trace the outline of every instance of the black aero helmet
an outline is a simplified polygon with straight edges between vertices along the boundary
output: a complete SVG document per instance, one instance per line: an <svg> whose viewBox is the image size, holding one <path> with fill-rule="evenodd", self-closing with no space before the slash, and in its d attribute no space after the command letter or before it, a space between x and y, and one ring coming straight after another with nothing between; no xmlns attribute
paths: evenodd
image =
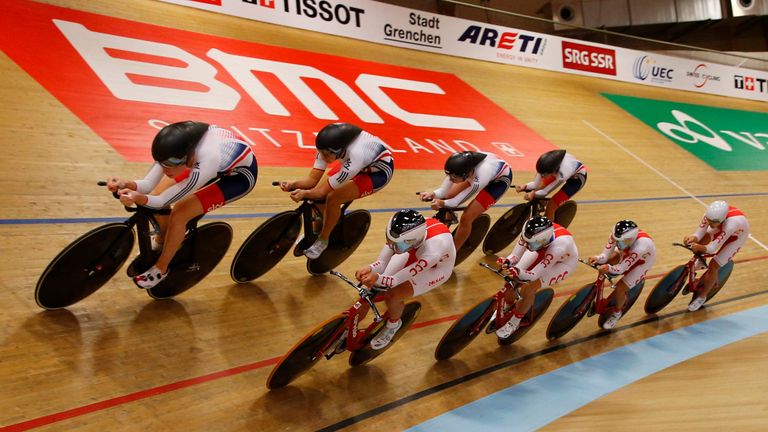
<svg viewBox="0 0 768 432"><path fill-rule="evenodd" d="M488 156L484 153L465 151L455 153L448 157L444 166L445 173L448 175L452 174L466 179L471 171L483 160Z"/></svg>
<svg viewBox="0 0 768 432"><path fill-rule="evenodd" d="M415 210L409 209L405 209L397 212L393 215L388 224L386 232L387 244L397 253L403 253L415 247L418 247L425 239L427 230L425 218Z"/></svg>
<svg viewBox="0 0 768 432"><path fill-rule="evenodd" d="M193 121L176 122L161 129L155 137L153 141L151 150L153 159L158 162L171 161L173 165L178 165L186 161L186 159L209 128L209 124Z"/></svg>
<svg viewBox="0 0 768 432"><path fill-rule="evenodd" d="M523 232L523 238L526 243L529 250L533 251L537 251L551 242L554 232L553 224L546 216L534 216L526 222Z"/></svg>
<svg viewBox="0 0 768 432"><path fill-rule="evenodd" d="M557 172L564 157L567 151L563 150L553 150L543 153L538 159L536 165L536 169L537 173L542 174L549 174Z"/></svg>
<svg viewBox="0 0 768 432"><path fill-rule="evenodd" d="M360 135L362 129L349 123L333 123L327 125L321 129L316 138L315 145L317 150L325 150L335 154L339 154Z"/></svg>
<svg viewBox="0 0 768 432"><path fill-rule="evenodd" d="M632 245L632 244L636 239L639 232L637 224L630 220L622 220L616 223L612 236L616 242L618 247L623 250Z"/></svg>

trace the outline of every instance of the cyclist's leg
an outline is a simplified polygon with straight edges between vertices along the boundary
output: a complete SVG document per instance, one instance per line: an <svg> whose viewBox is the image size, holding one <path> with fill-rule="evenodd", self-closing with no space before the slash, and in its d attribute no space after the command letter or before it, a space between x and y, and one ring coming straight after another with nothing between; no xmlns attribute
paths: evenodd
<svg viewBox="0 0 768 432"><path fill-rule="evenodd" d="M747 239L747 236L743 236L733 241L727 241L725 245L713 256L709 263L708 269L702 277L704 282L702 290L697 293L697 297L706 299L708 294L714 287L718 280L719 269L733 259Z"/></svg>
<svg viewBox="0 0 768 432"><path fill-rule="evenodd" d="M471 233L474 220L493 206L508 189L511 181L511 177L502 177L501 179L490 182L475 198L467 207L461 216L458 226L454 234L454 242L456 250L460 249Z"/></svg>
<svg viewBox="0 0 768 432"><path fill-rule="evenodd" d="M174 178L164 176L152 192L153 195L158 195L173 185L183 180L189 176L191 170L187 169L180 175ZM160 233L156 234L154 241L162 247L163 243L164 243L165 233L167 229L169 217L168 215L153 215L160 229Z"/></svg>
<svg viewBox="0 0 768 432"><path fill-rule="evenodd" d="M564 202L570 199L578 192L582 189L586 182L587 176L586 172L579 172L567 180L563 186L549 201L546 209L545 214L550 220L554 221L555 213L558 207Z"/></svg>
<svg viewBox="0 0 768 432"><path fill-rule="evenodd" d="M557 263L542 270L537 280L523 286L524 290L528 284L538 283L533 285L536 289L529 288L530 292L523 294L524 298L522 304L516 307L520 313L527 313L534 302L536 293L539 289L551 287L561 282L575 271L577 262L577 257L572 257L564 262Z"/></svg>

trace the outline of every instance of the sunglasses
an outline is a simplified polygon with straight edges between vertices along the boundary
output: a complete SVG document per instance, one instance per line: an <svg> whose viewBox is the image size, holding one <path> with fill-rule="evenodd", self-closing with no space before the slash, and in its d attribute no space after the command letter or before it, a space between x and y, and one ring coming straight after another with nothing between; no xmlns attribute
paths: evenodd
<svg viewBox="0 0 768 432"><path fill-rule="evenodd" d="M186 163L187 159L186 155L182 158L180 158L170 157L164 161L159 162L163 167L168 168L174 168Z"/></svg>

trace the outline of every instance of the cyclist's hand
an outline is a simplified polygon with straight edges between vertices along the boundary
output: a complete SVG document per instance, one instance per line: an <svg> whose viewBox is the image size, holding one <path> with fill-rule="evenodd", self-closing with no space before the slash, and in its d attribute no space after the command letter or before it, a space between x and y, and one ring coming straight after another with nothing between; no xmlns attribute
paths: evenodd
<svg viewBox="0 0 768 432"><path fill-rule="evenodd" d="M511 266L513 267L502 268L501 273L512 278L518 278L519 276L519 271L517 267Z"/></svg>
<svg viewBox="0 0 768 432"><path fill-rule="evenodd" d="M521 192L525 191L526 185L516 185L515 188L516 192Z"/></svg>
<svg viewBox="0 0 768 432"><path fill-rule="evenodd" d="M370 266L366 266L366 267L360 269L356 271L355 276L358 281L362 282L364 277L369 274L370 274L372 270Z"/></svg>
<svg viewBox="0 0 768 432"><path fill-rule="evenodd" d="M684 244L689 245L690 245L696 242L698 237L691 235L689 236L684 237L683 242Z"/></svg>
<svg viewBox="0 0 768 432"><path fill-rule="evenodd" d="M435 197L435 196L434 192L422 192L421 191L420 196L421 201L428 202L434 201Z"/></svg>
<svg viewBox="0 0 768 432"><path fill-rule="evenodd" d="M696 243L692 243L690 246L692 251L695 253L702 254L706 253L707 249L707 246Z"/></svg>
<svg viewBox="0 0 768 432"><path fill-rule="evenodd" d="M603 264L599 266L598 265L597 270L601 273L608 273L609 271L609 264Z"/></svg>
<svg viewBox="0 0 768 432"><path fill-rule="evenodd" d="M524 199L527 201L531 201L534 197L534 192L532 191L524 194Z"/></svg>
<svg viewBox="0 0 768 432"><path fill-rule="evenodd" d="M304 196L306 195L306 191L302 189L298 189L291 192L290 191L290 196L293 201L298 203L299 202L303 200L304 200Z"/></svg>
<svg viewBox="0 0 768 432"><path fill-rule="evenodd" d="M289 192L293 191L295 188L295 182L284 181L280 181L279 185L282 191Z"/></svg>
<svg viewBox="0 0 768 432"><path fill-rule="evenodd" d="M120 189L119 193L119 198L121 203L125 206L131 206L134 204L138 204L139 199L144 195L140 193L127 188L123 189Z"/></svg>
<svg viewBox="0 0 768 432"><path fill-rule="evenodd" d="M591 256L587 258L589 259L588 260L589 264L593 265L597 264L598 260L598 256Z"/></svg>
<svg viewBox="0 0 768 432"><path fill-rule="evenodd" d="M497 259L497 263L501 266L502 269L507 269L511 267L511 262L508 258L504 257L500 257Z"/></svg>
<svg viewBox="0 0 768 432"><path fill-rule="evenodd" d="M121 181L119 178L115 177L111 177L107 182L107 186L106 184L107 189L111 192L116 192L121 189L125 189L125 182Z"/></svg>
<svg viewBox="0 0 768 432"><path fill-rule="evenodd" d="M434 210L438 210L443 207L444 207L445 203L445 201L441 199L436 199L431 202L430 207Z"/></svg>
<svg viewBox="0 0 768 432"><path fill-rule="evenodd" d="M373 288L378 279L379 275L378 273L372 271L367 274L361 278L360 283L361 281L365 287L369 288Z"/></svg>

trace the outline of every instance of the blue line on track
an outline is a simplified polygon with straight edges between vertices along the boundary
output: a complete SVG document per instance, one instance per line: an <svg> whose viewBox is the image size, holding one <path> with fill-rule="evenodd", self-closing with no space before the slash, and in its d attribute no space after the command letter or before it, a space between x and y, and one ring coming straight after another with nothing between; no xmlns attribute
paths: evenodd
<svg viewBox="0 0 768 432"><path fill-rule="evenodd" d="M48 224L104 223L117 222L124 222L129 216L124 217L79 218L51 218L29 219L0 219L0 225L25 225ZM684 200L691 198L688 196L672 196L670 197L640 198L610 199L604 200L581 200L577 201L579 205L586 205L620 203L659 201ZM266 218L274 216L277 213L248 213L246 214L215 214L211 217L218 220L237 219L260 218ZM701 195L695 196L699 198L749 197L768 196L768 192L757 193L719 194ZM385 208L381 209L368 209L372 213L389 213L402 209L400 208ZM513 203L511 204L496 204L495 207L508 208L520 203ZM426 207L414 208L419 211L427 211L431 209Z"/></svg>
<svg viewBox="0 0 768 432"><path fill-rule="evenodd" d="M447 432L472 431L533 431L609 393L669 367L724 346L768 331L768 306L762 306L671 331L580 361L533 378L453 410L406 430L410 432L435 431Z"/></svg>

